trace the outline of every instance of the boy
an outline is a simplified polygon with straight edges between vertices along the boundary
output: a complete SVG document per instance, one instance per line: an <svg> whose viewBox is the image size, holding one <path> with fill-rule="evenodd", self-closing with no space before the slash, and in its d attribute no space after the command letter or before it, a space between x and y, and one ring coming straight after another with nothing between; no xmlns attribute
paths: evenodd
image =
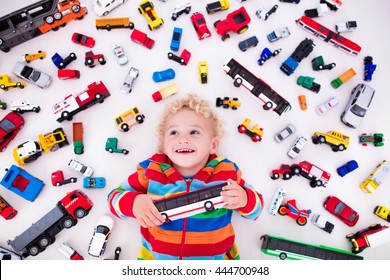
<svg viewBox="0 0 390 280"><path fill-rule="evenodd" d="M241 177L241 172L235 164L227 159L216 155L220 139L223 133L221 122L205 100L200 100L195 94L190 94L184 98L177 100L167 106L158 126L159 142L159 152L148 159L138 164L137 171L129 176L128 180L112 191L108 196L108 201L111 212L118 217L124 219L131 217L136 218L141 225L142 243L138 259L239 259L238 251L234 241L234 231L231 222L232 210L236 210L241 216L254 220L259 216L263 206L262 196L255 191ZM186 218L164 223L164 219L154 205L152 201L175 194L189 192L227 182L221 193L226 204L223 208Z"/></svg>

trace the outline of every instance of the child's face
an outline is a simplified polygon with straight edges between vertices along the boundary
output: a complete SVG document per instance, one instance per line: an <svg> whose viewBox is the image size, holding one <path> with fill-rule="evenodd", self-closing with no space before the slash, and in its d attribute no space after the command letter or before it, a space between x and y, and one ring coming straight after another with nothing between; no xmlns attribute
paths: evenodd
<svg viewBox="0 0 390 280"><path fill-rule="evenodd" d="M182 109L177 112L171 114L167 117L164 130L163 141L163 151L170 159L177 170L184 176L194 176L199 170L205 166L210 154L216 153L218 146L218 138L213 136L212 122L201 115L190 109Z"/></svg>

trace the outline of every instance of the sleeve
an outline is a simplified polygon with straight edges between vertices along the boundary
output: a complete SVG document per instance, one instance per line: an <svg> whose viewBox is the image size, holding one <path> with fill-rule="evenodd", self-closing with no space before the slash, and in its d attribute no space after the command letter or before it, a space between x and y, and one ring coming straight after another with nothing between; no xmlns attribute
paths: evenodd
<svg viewBox="0 0 390 280"><path fill-rule="evenodd" d="M250 185L243 180L241 176L242 174L241 169L240 171L237 167L237 183L244 188L247 194L248 198L248 200L247 205L241 208L236 209L240 215L244 217L252 220L256 220L260 215L264 206L264 202L263 197L260 193L254 190L253 186Z"/></svg>
<svg viewBox="0 0 390 280"><path fill-rule="evenodd" d="M148 164L148 161L144 161L137 165L137 171L129 176L127 181L122 183L116 188L111 191L108 195L107 199L110 212L117 217L122 219L126 219L130 217L134 218L134 215L132 211L133 202L135 198L138 194L146 194L148 186L148 179L145 175L145 170Z"/></svg>

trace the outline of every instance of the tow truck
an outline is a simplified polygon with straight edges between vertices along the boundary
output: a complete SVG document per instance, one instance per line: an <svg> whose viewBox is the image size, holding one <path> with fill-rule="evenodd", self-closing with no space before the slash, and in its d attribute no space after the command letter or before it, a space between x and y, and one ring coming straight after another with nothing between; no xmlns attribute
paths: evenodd
<svg viewBox="0 0 390 280"><path fill-rule="evenodd" d="M230 38L229 32L235 32L239 34L243 33L249 28L248 24L250 23L251 19L244 6L243 6L238 9L227 15L226 19L222 20L219 20L214 23L214 27L215 27L217 32L221 37L222 41L225 41Z"/></svg>

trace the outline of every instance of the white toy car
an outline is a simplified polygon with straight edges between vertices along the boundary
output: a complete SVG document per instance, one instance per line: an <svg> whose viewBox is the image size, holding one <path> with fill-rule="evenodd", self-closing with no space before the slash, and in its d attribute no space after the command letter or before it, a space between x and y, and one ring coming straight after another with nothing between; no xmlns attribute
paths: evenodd
<svg viewBox="0 0 390 280"><path fill-rule="evenodd" d="M191 9L191 4L192 3L189 2L176 6L172 12L171 18L172 20L176 20L180 15L184 13L189 14Z"/></svg>
<svg viewBox="0 0 390 280"><path fill-rule="evenodd" d="M270 205L269 212L270 213L273 215L276 215L285 195L286 191L284 189L280 188L276 191L276 192L272 200Z"/></svg>
<svg viewBox="0 0 390 280"><path fill-rule="evenodd" d="M115 44L113 47L113 51L119 64L122 65L126 64L128 61L128 59L125 53L124 52L123 48L119 44Z"/></svg>
<svg viewBox="0 0 390 280"><path fill-rule="evenodd" d="M36 112L36 113L40 112L41 107L35 104L28 103L27 101L13 101L11 104L11 111L13 111L21 114L25 112Z"/></svg>
<svg viewBox="0 0 390 280"><path fill-rule="evenodd" d="M48 87L50 85L51 81L51 76L36 69L27 65L26 63L20 62L18 61L13 67L12 72L17 76L22 79L35 85L43 89Z"/></svg>
<svg viewBox="0 0 390 280"><path fill-rule="evenodd" d="M357 85L353 90L350 98L345 108L343 113L341 115L341 121L346 125L353 128L357 128L361 123L371 103L375 93L374 89L367 85L362 83Z"/></svg>
<svg viewBox="0 0 390 280"><path fill-rule="evenodd" d="M323 115L327 113L327 112L339 104L337 97L332 97L325 102L319 105L315 108L316 113L319 115Z"/></svg>
<svg viewBox="0 0 390 280"><path fill-rule="evenodd" d="M307 140L305 137L301 136L297 138L287 153L287 155L291 158L295 159L300 153L305 144L306 144Z"/></svg>
<svg viewBox="0 0 390 280"><path fill-rule="evenodd" d="M14 252L0 246L0 260L21 260L22 258L22 257Z"/></svg>
<svg viewBox="0 0 390 280"><path fill-rule="evenodd" d="M139 70L133 67L131 67L122 85L121 90L122 92L127 93L131 93L133 84L135 79L139 76Z"/></svg>
<svg viewBox="0 0 390 280"><path fill-rule="evenodd" d="M327 219L320 215L314 215L311 220L313 224L322 229L330 234L333 230L334 228L334 224L330 223Z"/></svg>
<svg viewBox="0 0 390 280"><path fill-rule="evenodd" d="M100 257L103 255L106 248L107 242L114 225L114 220L109 216L105 215L101 217L100 217L94 230L94 232L89 244L88 250L88 254L91 256L96 257Z"/></svg>
<svg viewBox="0 0 390 280"><path fill-rule="evenodd" d="M347 32L351 32L357 28L357 22L355 21L346 21L348 22L344 22L338 23L336 24L335 28L338 33Z"/></svg>
<svg viewBox="0 0 390 280"><path fill-rule="evenodd" d="M288 124L284 129L279 132L275 134L274 139L279 143L281 142L291 135L296 132L296 129L294 125L292 124Z"/></svg>
<svg viewBox="0 0 390 280"><path fill-rule="evenodd" d="M115 8L124 3L128 1L126 0L95 0L93 4L93 9L95 13L99 16L105 16L111 11Z"/></svg>
<svg viewBox="0 0 390 280"><path fill-rule="evenodd" d="M91 177L93 173L93 169L76 160L73 159L72 158L68 164L68 168L69 167L75 171L86 177Z"/></svg>

